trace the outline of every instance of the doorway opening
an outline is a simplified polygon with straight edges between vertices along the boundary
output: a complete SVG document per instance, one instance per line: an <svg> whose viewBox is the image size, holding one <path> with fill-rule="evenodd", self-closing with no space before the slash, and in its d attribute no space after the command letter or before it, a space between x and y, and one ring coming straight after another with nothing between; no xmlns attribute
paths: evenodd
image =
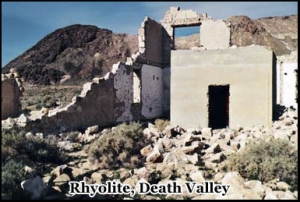
<svg viewBox="0 0 300 202"><path fill-rule="evenodd" d="M230 96L229 89L229 85L210 85L208 88L208 101L209 99L208 108L208 116L209 122L208 124L210 128L215 129L225 128L230 125L229 124L229 94Z"/></svg>

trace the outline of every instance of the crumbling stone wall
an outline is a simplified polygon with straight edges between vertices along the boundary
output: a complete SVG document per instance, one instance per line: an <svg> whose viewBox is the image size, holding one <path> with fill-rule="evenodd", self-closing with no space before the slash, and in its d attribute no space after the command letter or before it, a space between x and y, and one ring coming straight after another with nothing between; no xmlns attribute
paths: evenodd
<svg viewBox="0 0 300 202"><path fill-rule="evenodd" d="M171 51L170 42L170 37L163 26L155 21L148 17L146 17L143 22L140 29L139 30L139 34L138 38L139 42L139 51L141 54L137 61L140 63L152 65L160 67L169 66L170 64L170 49Z"/></svg>
<svg viewBox="0 0 300 202"><path fill-rule="evenodd" d="M133 87L132 89L133 73L132 68L122 63L114 64L112 71L108 73L105 77L99 78L94 78L92 82L84 84L83 89L80 95L73 97L72 102L63 108L57 108L53 110L50 110L48 115L44 115L41 119L29 123L27 127L32 130L50 132L59 130L62 131L67 131L84 129L91 125L107 126L112 125L118 122L129 121L136 119L131 113L131 105L133 101Z"/></svg>
<svg viewBox="0 0 300 202"><path fill-rule="evenodd" d="M179 7L171 7L166 13L163 20L161 22L162 26L163 25L173 41L174 39L174 28L176 27L195 26L200 26L202 21L202 20L211 19L211 17L208 17L207 14L198 14L198 13L191 10L182 10L181 11Z"/></svg>
<svg viewBox="0 0 300 202"><path fill-rule="evenodd" d="M9 79L2 80L1 89L2 87L1 98L1 119L3 120L9 118L9 117L14 118L21 114L21 107L19 98L20 96L21 91L20 90L17 81L13 78L7 78Z"/></svg>
<svg viewBox="0 0 300 202"><path fill-rule="evenodd" d="M151 111L157 116L161 116L161 109L162 113L165 117L169 117L170 109L170 62L171 48L170 44L172 44L170 35L165 29L165 27L148 17L146 17L143 22L139 31L139 53L135 54L133 58L129 58L130 64L134 65L136 69L139 69L140 73L143 90L142 90L144 98L146 98L145 91L145 85L153 85L153 83L149 82L151 79L148 81L144 81L143 78L147 78L146 74L150 74L152 77L152 71L157 72L162 72L161 79L159 84L154 84L159 86L159 93L162 88L162 94L158 95L159 94L152 95L150 100L147 99L142 101L143 103L142 110L142 114L148 117L154 118L154 114L149 115L149 110L154 107L149 105L151 99L157 98L161 99L162 109L155 107L160 112ZM149 68L146 70L142 71L142 68ZM144 64L148 64L148 66L142 65ZM152 93L157 91L151 91Z"/></svg>
<svg viewBox="0 0 300 202"><path fill-rule="evenodd" d="M298 63L294 62L295 63L289 62L280 62L277 66L277 78L278 76L277 83L277 103L284 106L288 107L292 106L297 109L297 77Z"/></svg>
<svg viewBox="0 0 300 202"><path fill-rule="evenodd" d="M297 100L298 91L298 87L297 83L298 79L297 77L298 67L298 51L293 51L288 55L284 55L277 57L277 100L276 98L277 104L282 105L288 107L292 106L297 109L298 103L298 98Z"/></svg>
<svg viewBox="0 0 300 202"><path fill-rule="evenodd" d="M38 119L27 124L27 129L33 131L40 131L49 132L79 130L84 129L92 125L107 126L126 121L146 120L162 116L163 112L163 72L162 68L143 64L140 70L141 72L140 94L141 99L139 103L134 101L134 75L136 70L131 66L126 65L122 63L114 64L112 71L108 73L105 77L99 78L94 78L92 82L84 84L83 89L80 95L74 97L71 103L62 108L58 108L49 111L48 115L44 115L41 119Z"/></svg>

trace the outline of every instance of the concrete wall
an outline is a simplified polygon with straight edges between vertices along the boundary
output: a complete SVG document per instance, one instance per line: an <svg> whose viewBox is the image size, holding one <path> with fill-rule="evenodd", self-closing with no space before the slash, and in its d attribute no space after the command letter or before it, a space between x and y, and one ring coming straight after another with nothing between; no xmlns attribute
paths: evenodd
<svg viewBox="0 0 300 202"><path fill-rule="evenodd" d="M263 124L272 125L273 107L273 97L276 93L276 88L273 82L273 75L276 70L272 51L267 50L263 47L255 46L253 47L243 47L235 49L221 50L193 51L186 50L176 51L172 51L171 64L172 68L171 79L171 121L172 125L179 125L185 127L208 127L208 99L207 94L209 85L230 85L229 110L229 127L234 128L238 126L250 126Z"/></svg>
<svg viewBox="0 0 300 202"><path fill-rule="evenodd" d="M142 114L146 119L150 119L162 116L163 112L163 73L162 68L148 65L143 65L141 70L141 74L142 90L141 88L142 96Z"/></svg>
<svg viewBox="0 0 300 202"><path fill-rule="evenodd" d="M217 49L225 49L229 48L230 44L230 29L224 21L220 20L215 20L217 21L211 20L203 20L202 23L200 33L201 45L208 50Z"/></svg>
<svg viewBox="0 0 300 202"><path fill-rule="evenodd" d="M20 93L19 87L15 79L5 79L4 81L3 79L1 86L2 90L1 95L1 119L3 120L8 118L9 117L14 118L20 115L21 111L21 107L19 99Z"/></svg>
<svg viewBox="0 0 300 202"><path fill-rule="evenodd" d="M292 106L296 108L297 107L296 98L297 91L296 84L297 81L295 69L296 71L298 68L298 64L296 63L288 63L284 62L277 64L277 103L284 106L288 107Z"/></svg>

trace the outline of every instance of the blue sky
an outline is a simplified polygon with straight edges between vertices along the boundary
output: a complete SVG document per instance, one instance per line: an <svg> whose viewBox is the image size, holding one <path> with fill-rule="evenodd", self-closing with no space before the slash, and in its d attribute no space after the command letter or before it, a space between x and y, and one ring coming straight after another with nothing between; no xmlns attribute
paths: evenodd
<svg viewBox="0 0 300 202"><path fill-rule="evenodd" d="M2 48L1 55L2 67L34 45L40 40L48 34L60 28L73 24L77 24L94 25L100 28L105 28L117 33L137 34L139 28L145 16L148 16L158 22L163 19L165 12L172 6L180 6L181 10L190 9L202 13L206 13L215 19L221 19L225 20L230 17L236 15L246 15L254 19L262 17L291 15L298 14L298 1L288 2L282 2L1 2L2 12Z"/></svg>

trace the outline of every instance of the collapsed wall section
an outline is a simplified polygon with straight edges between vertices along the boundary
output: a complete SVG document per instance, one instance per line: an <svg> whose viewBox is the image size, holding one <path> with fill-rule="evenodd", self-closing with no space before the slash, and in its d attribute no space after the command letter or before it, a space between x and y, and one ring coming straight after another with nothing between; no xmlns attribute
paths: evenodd
<svg viewBox="0 0 300 202"><path fill-rule="evenodd" d="M208 17L207 14L198 14L197 12L190 10L180 10L180 7L171 7L166 13L163 20L162 19L161 23L164 27L170 36L173 41L174 39L174 28L177 27L196 26L200 25L202 20L211 19L211 17Z"/></svg>
<svg viewBox="0 0 300 202"><path fill-rule="evenodd" d="M132 86L133 77L132 68L127 66L122 63L114 64L112 71L108 73L105 77L99 78L94 78L92 82L84 84L83 89L80 95L74 97L70 104L63 108L57 108L53 110L50 110L48 116L44 116L40 119L30 122L27 127L33 130L38 130L48 132L53 132L58 129L62 131L81 130L93 125L105 126L109 126L119 122L135 120L135 118L130 111L133 99Z"/></svg>
<svg viewBox="0 0 300 202"><path fill-rule="evenodd" d="M141 80L143 83L142 88L142 92L144 97L141 98L143 103L142 111L142 115L151 118L163 116L165 117L169 117L170 109L170 62L171 46L172 42L171 38L165 28L165 27L148 17L146 17L141 25L141 27L139 30L139 53L135 55L137 58L130 58L131 61L134 61L133 66L140 71ZM160 95L155 94L155 96L150 99L159 98L162 108L157 111L158 107L153 106L149 106L149 99L144 99L148 96L144 94L148 91L145 91L147 86L152 89L154 88L152 85L159 89ZM160 79L158 83L153 82L153 78L147 78L153 76L153 72L159 73L159 77ZM150 113L148 109L156 109ZM157 99L154 103L158 103ZM151 95L150 91L148 95Z"/></svg>
<svg viewBox="0 0 300 202"><path fill-rule="evenodd" d="M21 106L19 98L20 96L21 91L20 90L17 82L14 78L10 78L8 79L2 80L1 85L2 90L1 95L1 119L3 120L9 118L9 117L14 118L20 115L21 111Z"/></svg>
<svg viewBox="0 0 300 202"><path fill-rule="evenodd" d="M140 29L139 30L139 38L138 36L139 44L139 51L141 54L139 58L137 58L136 62L143 64L147 64L155 66L162 67L169 66L170 64L170 49L171 51L170 42L170 37L163 26L155 21L148 17L146 17L143 22Z"/></svg>
<svg viewBox="0 0 300 202"><path fill-rule="evenodd" d="M298 65L297 60L290 60L285 56L280 56L278 61L277 64L277 103L286 107L292 107L297 108L298 98L298 82L297 84L298 78Z"/></svg>

